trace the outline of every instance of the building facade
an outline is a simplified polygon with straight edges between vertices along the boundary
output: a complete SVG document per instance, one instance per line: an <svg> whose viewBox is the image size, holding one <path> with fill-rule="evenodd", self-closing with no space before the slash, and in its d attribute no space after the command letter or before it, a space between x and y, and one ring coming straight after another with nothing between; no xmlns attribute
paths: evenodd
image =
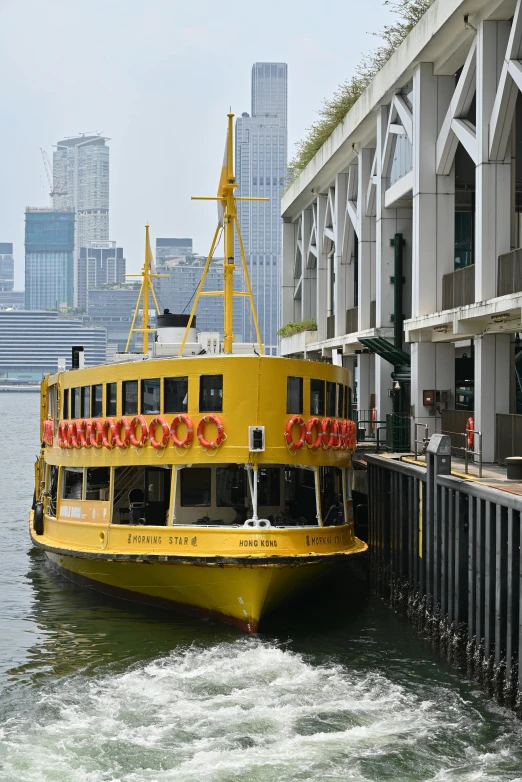
<svg viewBox="0 0 522 782"><path fill-rule="evenodd" d="M103 327L107 335L107 360L112 360L116 352L124 352L130 330L139 292L139 285L128 284L126 285L117 285L100 289L89 289L88 294L87 312L82 318L83 325ZM132 339L130 349L135 351L137 342L141 340L141 335L135 334Z"/></svg>
<svg viewBox="0 0 522 782"><path fill-rule="evenodd" d="M5 292L12 291L14 287L14 266L13 247L12 243L0 243L0 291Z"/></svg>
<svg viewBox="0 0 522 782"><path fill-rule="evenodd" d="M117 247L115 241L107 241L105 242L91 242L86 246L80 247L80 253L78 269L78 308L86 311L89 290L103 285L124 283L125 279L126 263L122 247Z"/></svg>
<svg viewBox="0 0 522 782"><path fill-rule="evenodd" d="M255 301L262 339L267 353L276 354L278 344L277 331L280 325L282 248L280 208L281 198L285 185L287 158L287 65L283 63L254 63L252 71L251 115L245 113L236 119L235 138L235 152L236 179L239 186L238 195L243 196L268 197L268 202L238 202L237 207L247 263ZM253 340L255 336L249 313L249 304L244 303L245 341ZM235 255L239 258L239 247L236 242Z"/></svg>
<svg viewBox="0 0 522 782"><path fill-rule="evenodd" d="M356 371L358 412L366 419L374 408L378 422L395 413L411 417L411 442L418 422L432 431L464 432L468 416L481 433L484 459L489 462L522 451L522 443L512 435L522 410L521 378L519 368L522 296L522 84L521 71L522 17L520 0L501 3L496 0L436 0L285 195L281 206L284 219L283 322L316 318L318 331L297 334L282 341L281 353L343 363Z"/></svg>
<svg viewBox="0 0 522 782"><path fill-rule="evenodd" d="M156 263L162 263L178 257L182 257L191 256L193 253L193 243L191 238L156 238Z"/></svg>
<svg viewBox="0 0 522 782"><path fill-rule="evenodd" d="M75 214L73 210L57 211L53 209L27 207L25 215L25 305L28 310L56 309L74 305L74 252Z"/></svg>
<svg viewBox="0 0 522 782"><path fill-rule="evenodd" d="M109 148L106 143L110 139L100 136L83 136L59 140L53 155L53 206L56 210L73 209L76 213L76 226L74 260L74 304L79 307L79 264L81 247L86 247L92 242L109 241Z"/></svg>
<svg viewBox="0 0 522 782"><path fill-rule="evenodd" d="M79 320L60 317L58 313L46 311L0 311L0 380L16 380L22 382L39 382L48 373L57 372L59 358L66 358L66 369L71 369L71 358L72 346L84 346L86 367L105 363L106 347L106 333L104 328L84 328Z"/></svg>

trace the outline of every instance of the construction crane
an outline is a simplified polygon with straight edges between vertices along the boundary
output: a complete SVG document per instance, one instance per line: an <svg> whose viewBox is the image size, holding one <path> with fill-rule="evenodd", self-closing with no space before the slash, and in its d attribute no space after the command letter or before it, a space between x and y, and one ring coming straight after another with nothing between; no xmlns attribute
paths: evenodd
<svg viewBox="0 0 522 782"><path fill-rule="evenodd" d="M56 195L67 195L67 191L62 188L55 189L53 183L53 172L49 158L46 151L42 148L40 148L49 184L50 190L49 194L52 199Z"/></svg>

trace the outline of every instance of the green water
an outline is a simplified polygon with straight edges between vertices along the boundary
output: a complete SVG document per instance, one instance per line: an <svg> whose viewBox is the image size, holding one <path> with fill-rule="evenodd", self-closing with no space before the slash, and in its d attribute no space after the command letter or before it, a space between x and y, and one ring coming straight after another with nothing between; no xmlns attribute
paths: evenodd
<svg viewBox="0 0 522 782"><path fill-rule="evenodd" d="M261 637L246 637L229 628L115 601L78 588L47 568L43 554L31 548L25 521L32 496L32 465L37 452L38 397L32 394L0 394L0 409L4 420L25 419L28 423L16 447L0 451L1 564L0 569L0 782L127 782L271 780L522 780L522 724L455 675L408 626L376 601L367 597L359 583L339 585L333 606L320 599L292 607L288 614L276 617Z"/></svg>

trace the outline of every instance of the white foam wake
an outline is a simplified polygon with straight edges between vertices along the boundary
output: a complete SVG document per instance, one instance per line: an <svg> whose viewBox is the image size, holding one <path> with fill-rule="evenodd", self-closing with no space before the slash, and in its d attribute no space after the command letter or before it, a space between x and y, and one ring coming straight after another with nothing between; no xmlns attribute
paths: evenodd
<svg viewBox="0 0 522 782"><path fill-rule="evenodd" d="M506 737L490 746L480 734L483 719L450 688L434 687L427 693L393 682L382 675L353 671L335 663L317 664L263 640L247 638L206 648L193 647L175 651L171 656L124 673L59 679L4 723L0 744L0 779L4 782L164 782L250 780L432 780L516 779L512 772L518 736Z"/></svg>

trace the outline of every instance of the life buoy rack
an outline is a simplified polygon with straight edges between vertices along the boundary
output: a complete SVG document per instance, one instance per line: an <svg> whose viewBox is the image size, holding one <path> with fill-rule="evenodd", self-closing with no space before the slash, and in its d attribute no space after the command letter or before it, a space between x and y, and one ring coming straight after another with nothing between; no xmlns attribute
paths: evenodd
<svg viewBox="0 0 522 782"><path fill-rule="evenodd" d="M84 419L77 422L77 435L78 439L79 447L91 447L90 434L92 427L92 423L91 419Z"/></svg>
<svg viewBox="0 0 522 782"><path fill-rule="evenodd" d="M103 422L102 429L102 444L106 449L110 450L114 445L117 432L116 431L116 424L112 418L108 418Z"/></svg>
<svg viewBox="0 0 522 782"><path fill-rule="evenodd" d="M137 447L143 447L147 440L148 436L148 426L146 420L143 415L138 415L133 417L130 423L129 439L132 446ZM140 439L137 438L136 434L138 426L140 427Z"/></svg>
<svg viewBox="0 0 522 782"><path fill-rule="evenodd" d="M474 440L474 420L471 416L467 419L466 426L466 435L467 449L470 450L473 448Z"/></svg>
<svg viewBox="0 0 522 782"><path fill-rule="evenodd" d="M321 424L320 420L317 417L309 418L306 428L306 434L305 438L306 444L312 451L318 450L321 446L323 439ZM316 437L314 441L313 437L313 428L316 427Z"/></svg>
<svg viewBox="0 0 522 782"><path fill-rule="evenodd" d="M285 432L285 441L287 446L293 451L301 450L306 440L307 427L302 417L298 415L294 415L288 421ZM298 440L293 439L293 426L299 426L300 430L300 436Z"/></svg>
<svg viewBox="0 0 522 782"><path fill-rule="evenodd" d="M96 449L100 449L103 445L103 421L100 419L91 419L91 427L90 431L89 436L90 445Z"/></svg>
<svg viewBox="0 0 522 782"><path fill-rule="evenodd" d="M125 448L129 447L130 443L130 432L131 428L128 419L125 417L121 417L116 424L116 432L114 440L116 447L121 448ZM122 429L124 433L123 440L122 437Z"/></svg>
<svg viewBox="0 0 522 782"><path fill-rule="evenodd" d="M214 415L205 415L200 421L197 428L197 437L200 444L204 449L217 449L221 444L225 436L223 423L219 417ZM205 440L204 431L206 423L214 423L217 428L217 432L216 439L212 441Z"/></svg>
<svg viewBox="0 0 522 782"><path fill-rule="evenodd" d="M162 416L156 416L151 422L149 426L149 438L151 445L155 450L159 450L165 448L168 442L170 430L168 424ZM162 431L162 435L161 440L156 440L155 436L157 427L161 427Z"/></svg>
<svg viewBox="0 0 522 782"><path fill-rule="evenodd" d="M175 446L183 448L189 448L193 439L193 426L192 419L187 414L179 414L173 418L170 428L170 436L172 441ZM177 435L177 429L181 423L185 424L187 431L184 439L182 441Z"/></svg>

